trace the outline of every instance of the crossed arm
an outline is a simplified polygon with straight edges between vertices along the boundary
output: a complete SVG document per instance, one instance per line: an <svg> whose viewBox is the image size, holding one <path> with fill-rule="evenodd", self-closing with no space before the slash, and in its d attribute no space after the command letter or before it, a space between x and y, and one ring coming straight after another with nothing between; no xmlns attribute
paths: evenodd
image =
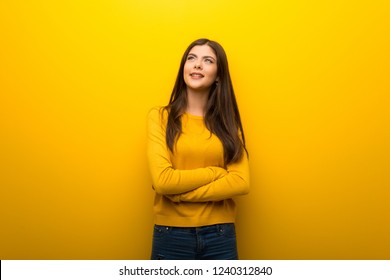
<svg viewBox="0 0 390 280"><path fill-rule="evenodd" d="M169 152L165 141L165 124L161 120L159 109L152 109L149 113L148 117L147 136L147 154L154 190L158 193L165 196L175 202L185 201L190 202L196 202L217 201L249 193L249 169L247 156L244 154L242 158L239 162L228 165L226 169L215 166L185 170L174 169L170 160Z"/></svg>

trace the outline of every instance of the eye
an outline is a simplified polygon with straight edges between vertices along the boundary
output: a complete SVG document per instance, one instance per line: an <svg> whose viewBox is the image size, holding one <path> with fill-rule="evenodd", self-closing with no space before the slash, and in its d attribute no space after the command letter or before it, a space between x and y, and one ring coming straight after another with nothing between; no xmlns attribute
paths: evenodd
<svg viewBox="0 0 390 280"><path fill-rule="evenodd" d="M195 58L195 57L191 55L187 57L188 62L189 61L193 61Z"/></svg>
<svg viewBox="0 0 390 280"><path fill-rule="evenodd" d="M206 58L205 61L207 64L211 64L215 62L211 59L209 58Z"/></svg>

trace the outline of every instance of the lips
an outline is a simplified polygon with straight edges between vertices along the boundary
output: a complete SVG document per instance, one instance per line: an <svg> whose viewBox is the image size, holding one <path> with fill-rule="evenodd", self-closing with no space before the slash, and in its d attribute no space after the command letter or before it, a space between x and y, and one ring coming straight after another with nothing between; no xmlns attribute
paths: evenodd
<svg viewBox="0 0 390 280"><path fill-rule="evenodd" d="M194 72L190 73L190 76L193 78L202 78L205 76L202 74L197 72Z"/></svg>

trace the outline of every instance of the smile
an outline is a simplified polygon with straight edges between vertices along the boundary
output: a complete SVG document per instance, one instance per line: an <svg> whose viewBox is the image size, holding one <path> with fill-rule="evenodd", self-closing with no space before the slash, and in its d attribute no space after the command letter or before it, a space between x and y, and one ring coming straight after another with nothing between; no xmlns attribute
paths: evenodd
<svg viewBox="0 0 390 280"><path fill-rule="evenodd" d="M199 73L191 73L190 76L194 78L202 78L205 76L203 74Z"/></svg>

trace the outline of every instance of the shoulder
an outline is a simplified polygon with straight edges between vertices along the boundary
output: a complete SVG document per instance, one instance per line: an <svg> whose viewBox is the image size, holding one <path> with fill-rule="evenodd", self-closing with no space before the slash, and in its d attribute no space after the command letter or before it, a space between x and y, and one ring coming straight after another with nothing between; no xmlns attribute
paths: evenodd
<svg viewBox="0 0 390 280"><path fill-rule="evenodd" d="M168 116L168 110L163 106L156 106L152 108L151 108L148 113L147 116L149 120L156 121L166 121Z"/></svg>
<svg viewBox="0 0 390 280"><path fill-rule="evenodd" d="M166 110L164 106L154 106L156 107L152 107L148 112L148 117L158 117L162 115Z"/></svg>

